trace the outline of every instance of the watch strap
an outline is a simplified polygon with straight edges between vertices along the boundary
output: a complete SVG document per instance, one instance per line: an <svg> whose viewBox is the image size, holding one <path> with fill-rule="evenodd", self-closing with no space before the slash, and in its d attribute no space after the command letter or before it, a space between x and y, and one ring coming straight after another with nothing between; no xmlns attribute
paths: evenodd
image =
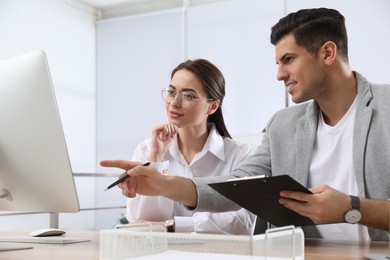
<svg viewBox="0 0 390 260"><path fill-rule="evenodd" d="M356 209L360 211L360 201L359 197L351 195L350 194L351 200L351 207L352 209Z"/></svg>

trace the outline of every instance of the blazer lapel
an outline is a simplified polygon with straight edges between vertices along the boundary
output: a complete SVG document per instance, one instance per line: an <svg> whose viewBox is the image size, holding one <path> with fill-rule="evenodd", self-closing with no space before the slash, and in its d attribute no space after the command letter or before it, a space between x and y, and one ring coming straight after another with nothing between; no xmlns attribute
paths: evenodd
<svg viewBox="0 0 390 260"><path fill-rule="evenodd" d="M368 105L372 98L372 94L369 86L367 81L363 77L356 73L355 73L358 84L358 101L356 110L353 141L353 159L355 175L357 183L360 196L365 197L364 174L364 157L365 153L366 141L372 116L373 111Z"/></svg>
<svg viewBox="0 0 390 260"><path fill-rule="evenodd" d="M302 120L298 122L297 126L296 135L296 177L295 175L296 180L302 184L302 185L307 186L309 171L311 160L312 153L315 141L319 109L316 103L314 101L308 105L305 116Z"/></svg>

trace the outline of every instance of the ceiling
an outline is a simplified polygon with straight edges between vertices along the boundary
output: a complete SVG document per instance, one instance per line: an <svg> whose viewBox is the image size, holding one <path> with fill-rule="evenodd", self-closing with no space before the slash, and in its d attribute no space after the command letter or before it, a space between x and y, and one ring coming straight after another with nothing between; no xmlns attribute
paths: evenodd
<svg viewBox="0 0 390 260"><path fill-rule="evenodd" d="M212 2L218 2L214 0L78 0L81 2L88 4L97 8L102 9L108 8L120 5L122 6L125 5L130 5L136 7L144 6L142 7L144 7L152 5L169 6L167 5L177 5L181 6L185 4L188 5L193 5L204 4Z"/></svg>
<svg viewBox="0 0 390 260"><path fill-rule="evenodd" d="M107 19L112 18L137 14L162 10L175 8L179 8L185 6L191 6L216 2L225 1L227 0L68 0L67 3L79 9L83 9L84 11L96 13L97 15L97 20Z"/></svg>
<svg viewBox="0 0 390 260"><path fill-rule="evenodd" d="M79 1L90 5L99 9L99 8L103 8L112 6L120 4L135 2L141 2L141 0L79 0Z"/></svg>

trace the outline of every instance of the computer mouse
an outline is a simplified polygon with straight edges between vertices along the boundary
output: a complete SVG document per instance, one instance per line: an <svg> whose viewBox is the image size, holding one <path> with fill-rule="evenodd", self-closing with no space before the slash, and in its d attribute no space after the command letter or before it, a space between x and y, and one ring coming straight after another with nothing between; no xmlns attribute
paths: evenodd
<svg viewBox="0 0 390 260"><path fill-rule="evenodd" d="M53 228L44 228L46 229L42 229L36 230L31 232L30 235L36 237L53 236L58 236L62 235L66 233L64 230Z"/></svg>

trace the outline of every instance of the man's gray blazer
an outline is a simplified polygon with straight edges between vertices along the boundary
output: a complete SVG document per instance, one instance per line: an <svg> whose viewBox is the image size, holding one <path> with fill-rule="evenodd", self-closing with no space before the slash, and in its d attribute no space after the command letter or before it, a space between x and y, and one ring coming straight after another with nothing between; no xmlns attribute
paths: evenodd
<svg viewBox="0 0 390 260"><path fill-rule="evenodd" d="M197 178L193 179L198 191L198 202L197 211L223 211L237 209L238 206L213 190L206 184L211 182L222 181L233 176L238 177L250 175L279 175L286 174L290 175L303 185L307 187L311 158L315 140L319 109L317 102L310 101L302 104L283 109L278 112L273 116L268 124L261 144L257 149L255 153L237 166L235 171L225 177L216 179L208 178ZM360 197L376 199L390 199L390 85L379 85L370 83L361 75L355 72L358 85L358 90L356 114L353 142L353 161ZM389 240L389 234L377 229L369 228L369 233L372 240ZM318 237L315 227L304 228L306 237Z"/></svg>

